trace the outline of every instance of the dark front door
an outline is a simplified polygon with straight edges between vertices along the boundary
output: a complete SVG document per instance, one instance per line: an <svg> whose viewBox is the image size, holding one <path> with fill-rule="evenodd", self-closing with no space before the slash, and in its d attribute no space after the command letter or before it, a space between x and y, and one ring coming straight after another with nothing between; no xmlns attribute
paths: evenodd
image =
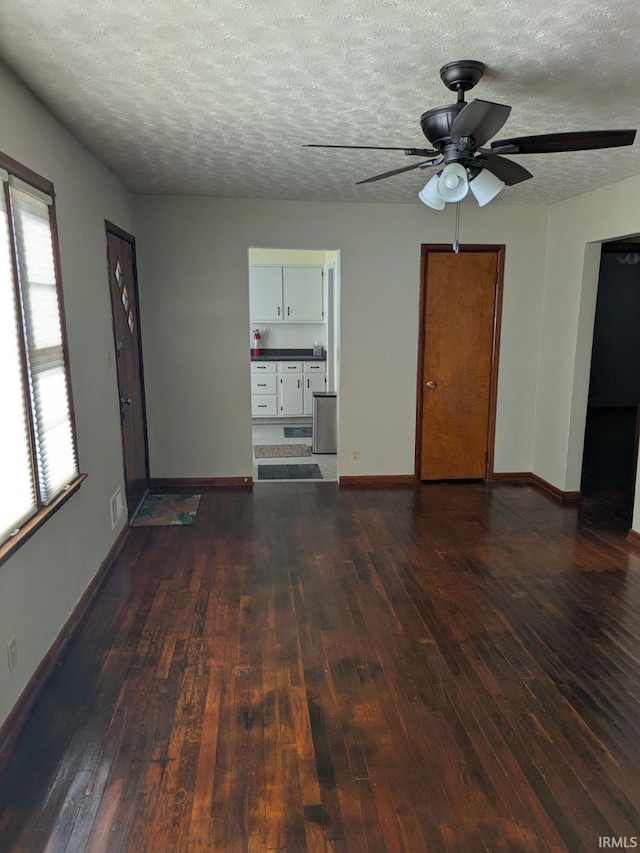
<svg viewBox="0 0 640 853"><path fill-rule="evenodd" d="M149 482L148 456L140 334L140 325L136 270L135 241L133 237L107 222L107 241L110 289L112 308L124 460L126 493L129 521L133 516L148 488Z"/></svg>
<svg viewBox="0 0 640 853"><path fill-rule="evenodd" d="M501 252L499 247L471 247L456 254L449 249L437 251L435 247L424 247L423 264L421 328L420 332L421 356L419 367L417 450L417 471L421 480L484 478L492 474L493 428L495 413L495 390L500 287Z"/></svg>

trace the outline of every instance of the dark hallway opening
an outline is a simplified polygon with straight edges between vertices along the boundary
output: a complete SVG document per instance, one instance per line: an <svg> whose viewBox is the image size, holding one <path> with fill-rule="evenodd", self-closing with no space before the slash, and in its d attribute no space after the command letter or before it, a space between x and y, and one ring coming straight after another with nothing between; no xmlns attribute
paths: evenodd
<svg viewBox="0 0 640 853"><path fill-rule="evenodd" d="M640 244L635 243L603 245L598 288L583 461L581 489L586 502L598 504L600 513L605 513L613 523L627 529L631 526L637 460L640 390Z"/></svg>

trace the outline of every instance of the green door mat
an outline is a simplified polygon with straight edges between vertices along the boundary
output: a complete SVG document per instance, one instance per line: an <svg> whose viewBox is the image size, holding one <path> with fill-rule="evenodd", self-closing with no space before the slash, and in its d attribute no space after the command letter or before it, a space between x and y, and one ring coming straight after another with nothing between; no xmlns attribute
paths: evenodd
<svg viewBox="0 0 640 853"><path fill-rule="evenodd" d="M201 495L172 494L172 495L152 494L147 496L132 522L130 526L194 526Z"/></svg>

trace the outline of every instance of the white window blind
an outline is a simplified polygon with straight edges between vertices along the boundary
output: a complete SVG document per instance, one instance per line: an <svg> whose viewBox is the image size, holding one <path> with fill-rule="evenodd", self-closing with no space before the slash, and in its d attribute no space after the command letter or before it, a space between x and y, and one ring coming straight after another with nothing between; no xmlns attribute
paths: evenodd
<svg viewBox="0 0 640 853"><path fill-rule="evenodd" d="M42 198L42 192L33 194L13 184L10 189L12 206L27 358L28 388L32 410L40 503L48 505L78 473L75 451L69 392L64 356L60 307L57 288L49 205Z"/></svg>
<svg viewBox="0 0 640 853"><path fill-rule="evenodd" d="M3 181L0 179L0 397L2 412L0 419L0 543L37 511L31 453L28 418L26 408L26 389L24 384L20 346L20 331L22 326L16 292L11 255L10 233Z"/></svg>

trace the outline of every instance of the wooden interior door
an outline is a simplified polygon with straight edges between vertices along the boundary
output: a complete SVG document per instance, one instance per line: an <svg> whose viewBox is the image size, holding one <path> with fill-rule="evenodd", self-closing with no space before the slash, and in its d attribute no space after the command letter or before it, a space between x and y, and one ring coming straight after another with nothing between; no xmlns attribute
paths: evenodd
<svg viewBox="0 0 640 853"><path fill-rule="evenodd" d="M448 248L423 246L420 350L416 468L420 480L481 479L492 474L499 319L503 249L499 247L468 247L455 254Z"/></svg>
<svg viewBox="0 0 640 853"><path fill-rule="evenodd" d="M122 432L126 495L129 521L133 517L149 486L148 453L141 350L139 309L134 238L107 222L107 245L110 293L111 297Z"/></svg>

